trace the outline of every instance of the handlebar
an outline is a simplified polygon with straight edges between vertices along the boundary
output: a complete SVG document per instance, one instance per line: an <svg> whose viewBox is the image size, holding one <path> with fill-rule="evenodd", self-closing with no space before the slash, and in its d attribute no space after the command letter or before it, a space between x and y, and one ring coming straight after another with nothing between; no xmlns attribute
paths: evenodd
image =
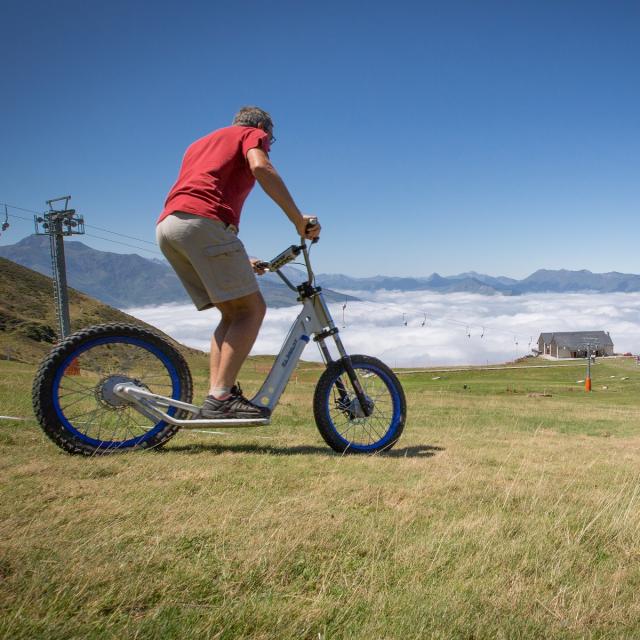
<svg viewBox="0 0 640 640"><path fill-rule="evenodd" d="M268 262L262 261L255 264L258 268L274 272L279 270L288 263L294 261L303 252L310 280L313 275L311 270L306 242L306 238L301 237L301 245L292 245L279 254L274 258ZM310 218L306 226L307 231L311 229L318 224L316 217ZM311 244L318 242L319 238L315 238L311 240Z"/></svg>
<svg viewBox="0 0 640 640"><path fill-rule="evenodd" d="M297 245L292 245L268 262L258 262L256 266L259 268L271 271L277 271L290 262L294 261L298 257L302 250L302 247Z"/></svg>

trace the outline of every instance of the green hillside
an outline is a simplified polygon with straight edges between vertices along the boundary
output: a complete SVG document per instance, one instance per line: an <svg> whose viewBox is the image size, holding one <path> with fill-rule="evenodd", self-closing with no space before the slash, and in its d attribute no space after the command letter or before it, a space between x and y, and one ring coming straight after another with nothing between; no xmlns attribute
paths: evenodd
<svg viewBox="0 0 640 640"><path fill-rule="evenodd" d="M54 304L52 279L0 256L0 359L9 359L27 363L34 363L41 360L57 341L57 323ZM111 322L127 322L149 327L137 319L75 290L69 289L71 326L74 331L90 325ZM195 356L202 353L182 346L182 350Z"/></svg>

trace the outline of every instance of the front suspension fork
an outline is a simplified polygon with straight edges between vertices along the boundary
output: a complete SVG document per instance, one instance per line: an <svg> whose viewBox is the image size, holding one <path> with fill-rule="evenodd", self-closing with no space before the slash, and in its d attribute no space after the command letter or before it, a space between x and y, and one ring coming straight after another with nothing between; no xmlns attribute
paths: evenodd
<svg viewBox="0 0 640 640"><path fill-rule="evenodd" d="M337 334L338 331L336 327L333 336L336 346L341 356L341 360L359 403L364 416L368 417L373 413L373 409L370 405L358 378L350 358ZM348 402L349 394L342 380L338 378L335 383L341 401L345 406ZM333 362L330 352L323 338L318 341L320 350L327 365Z"/></svg>

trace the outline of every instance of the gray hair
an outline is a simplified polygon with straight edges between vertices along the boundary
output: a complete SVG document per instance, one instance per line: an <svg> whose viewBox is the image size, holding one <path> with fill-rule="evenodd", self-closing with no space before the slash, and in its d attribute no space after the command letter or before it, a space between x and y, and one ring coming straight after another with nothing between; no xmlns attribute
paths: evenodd
<svg viewBox="0 0 640 640"><path fill-rule="evenodd" d="M273 122L269 113L255 106L245 106L240 109L233 119L233 125L254 127L259 128L263 128L269 131L273 130Z"/></svg>

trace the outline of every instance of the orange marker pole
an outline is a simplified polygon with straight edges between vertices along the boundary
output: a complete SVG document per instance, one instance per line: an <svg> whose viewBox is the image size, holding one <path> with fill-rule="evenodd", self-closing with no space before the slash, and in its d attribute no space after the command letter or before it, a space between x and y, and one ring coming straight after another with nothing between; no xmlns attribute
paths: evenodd
<svg viewBox="0 0 640 640"><path fill-rule="evenodd" d="M589 377L587 377L585 381L585 391L587 392L591 392L592 388L591 378Z"/></svg>
<svg viewBox="0 0 640 640"><path fill-rule="evenodd" d="M77 358L74 358L69 364L65 372L66 375L75 376L80 376L80 365Z"/></svg>

